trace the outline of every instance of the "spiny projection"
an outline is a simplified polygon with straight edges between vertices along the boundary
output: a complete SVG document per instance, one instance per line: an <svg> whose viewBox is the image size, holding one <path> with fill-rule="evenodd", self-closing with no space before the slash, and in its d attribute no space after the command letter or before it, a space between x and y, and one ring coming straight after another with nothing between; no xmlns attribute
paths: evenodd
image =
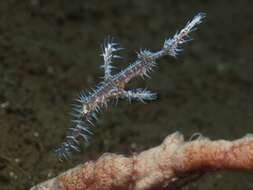
<svg viewBox="0 0 253 190"><path fill-rule="evenodd" d="M194 18L185 25L185 27L178 32L172 37L165 40L163 46L159 51L155 52L145 49L141 49L137 54L137 59L127 67L114 75L112 73L113 66L111 65L114 59L122 58L115 53L123 49L109 37L104 43L102 49L103 64L101 67L104 72L103 80L92 90L86 93L82 92L73 106L72 119L73 124L65 140L59 148L55 150L60 159L63 158L67 158L70 154L72 150L80 151L79 146L79 140L83 138L86 143L88 143L92 133L91 127L94 126L94 121L97 120L97 115L101 110L103 108L108 106L109 100L122 98L124 99L141 101L142 102L156 99L156 93L140 88L131 90L127 90L125 86L130 80L137 76L148 77L152 70L157 65L156 60L164 56L169 55L173 57L177 57L178 53L182 51L181 46L185 43L192 40L189 36L189 33L195 30L197 25L200 24L205 16L205 13L198 13Z"/></svg>

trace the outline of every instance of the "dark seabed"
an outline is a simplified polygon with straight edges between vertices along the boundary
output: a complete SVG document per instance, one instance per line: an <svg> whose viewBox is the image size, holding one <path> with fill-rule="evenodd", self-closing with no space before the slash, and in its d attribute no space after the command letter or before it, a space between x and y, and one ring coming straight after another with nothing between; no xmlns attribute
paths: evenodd
<svg viewBox="0 0 253 190"><path fill-rule="evenodd" d="M188 140L194 132L198 132L213 139L233 139L241 137L248 133L253 133L253 23L253 1L212 0L164 1L140 0L90 1L76 0L72 1L66 0L2 0L0 4L0 142L0 190L24 190L77 164L89 159L95 159L105 152L131 154L159 144L166 135L180 130ZM70 125L70 104L82 89L89 89L98 83L102 74L99 67L102 61L99 55L101 42L109 35L114 37L126 49L120 53L126 58L113 64L119 68L123 68L134 59L139 48L147 48L158 51L166 37L171 36L199 11L207 12L207 18L192 35L195 40L184 47L185 51L176 59L168 57L159 60L159 66L152 75L152 79L136 79L127 87L146 87L159 93L159 100L144 104L136 102L130 104L126 101L120 101L117 107L113 105L101 115L96 125L95 134L89 147L83 148L82 153L73 155L67 162L59 162L53 152L63 141ZM191 190L227 190L253 189L253 173L223 172L208 175L184 188Z"/></svg>

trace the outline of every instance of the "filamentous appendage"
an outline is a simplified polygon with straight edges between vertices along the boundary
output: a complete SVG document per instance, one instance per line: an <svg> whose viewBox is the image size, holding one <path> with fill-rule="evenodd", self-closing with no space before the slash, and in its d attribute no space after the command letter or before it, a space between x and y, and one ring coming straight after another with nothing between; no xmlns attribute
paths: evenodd
<svg viewBox="0 0 253 190"><path fill-rule="evenodd" d="M145 89L126 90L125 85L132 79L137 76L148 77L150 73L157 64L155 61L163 56L168 55L176 57L181 50L182 52L181 46L185 43L191 40L189 33L195 30L197 25L201 23L203 18L205 17L205 13L198 13L192 20L188 22L184 28L178 32L172 37L165 40L162 49L156 52L151 52L150 50L144 49L140 50L137 55L137 60L135 61L126 68L114 75L112 73L113 66L111 65L114 59L121 58L116 53L121 49L118 43L116 43L111 39L107 39L103 45L103 51L101 56L103 57L103 65L100 67L103 69L104 73L103 81L98 84L95 89L85 93L81 93L73 107L72 117L73 127L71 127L65 141L60 148L56 149L56 152L60 158L67 158L72 150L80 151L79 146L79 139L83 138L87 144L91 135L92 135L91 126L94 126L94 122L97 118L97 115L103 107L107 107L108 103L113 99L124 98L130 100L144 101L156 99L156 95L157 94Z"/></svg>

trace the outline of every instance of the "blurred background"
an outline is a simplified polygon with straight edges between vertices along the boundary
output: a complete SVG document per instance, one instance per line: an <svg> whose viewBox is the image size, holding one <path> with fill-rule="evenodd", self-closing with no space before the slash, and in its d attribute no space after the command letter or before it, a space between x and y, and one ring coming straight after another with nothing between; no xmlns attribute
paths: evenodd
<svg viewBox="0 0 253 190"><path fill-rule="evenodd" d="M253 24L253 1L213 0L163 1L143 0L88 1L78 0L9 0L0 2L0 190L24 190L88 159L97 159L103 152L113 152L125 154L131 154L159 144L169 134L179 130L188 139L196 132L214 139L233 139L241 137L248 133L253 133L253 74ZM82 146L82 152L73 155L68 161L59 162L53 151L64 141L70 122L71 103L80 91L94 87L101 79L102 73L99 67L102 62L100 55L102 42L109 34L126 49L119 54L125 58L121 61L115 61L116 73L135 59L137 51L142 48L159 51L165 38L171 36L196 14L201 11L207 12L207 18L192 35L194 40L185 46L185 51L179 55L177 59L166 57L158 61L159 65L152 74L152 79L136 79L129 84L128 88L141 87L151 89L159 94L158 100L144 104L137 102L120 101L117 107L113 105L101 115L96 125L95 134L89 147ZM207 175L202 179L187 186L183 189L230 190L253 189L253 173L222 172Z"/></svg>

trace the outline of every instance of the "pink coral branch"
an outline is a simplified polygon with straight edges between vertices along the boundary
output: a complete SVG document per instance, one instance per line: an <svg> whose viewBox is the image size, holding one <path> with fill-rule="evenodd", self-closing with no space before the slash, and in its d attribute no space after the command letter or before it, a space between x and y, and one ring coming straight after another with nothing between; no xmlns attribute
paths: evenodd
<svg viewBox="0 0 253 190"><path fill-rule="evenodd" d="M193 141L185 142L183 136L177 132L166 137L162 144L158 146L134 155L130 157L115 154L107 153L103 155L96 161L89 161L65 172L54 178L32 187L31 190L115 190L119 189L130 190L145 190L157 188L164 189L170 188L181 183L184 185L199 178L203 173L220 170L230 170L253 171L253 136L249 135L234 141L227 141L223 140L213 141L203 137Z"/></svg>

